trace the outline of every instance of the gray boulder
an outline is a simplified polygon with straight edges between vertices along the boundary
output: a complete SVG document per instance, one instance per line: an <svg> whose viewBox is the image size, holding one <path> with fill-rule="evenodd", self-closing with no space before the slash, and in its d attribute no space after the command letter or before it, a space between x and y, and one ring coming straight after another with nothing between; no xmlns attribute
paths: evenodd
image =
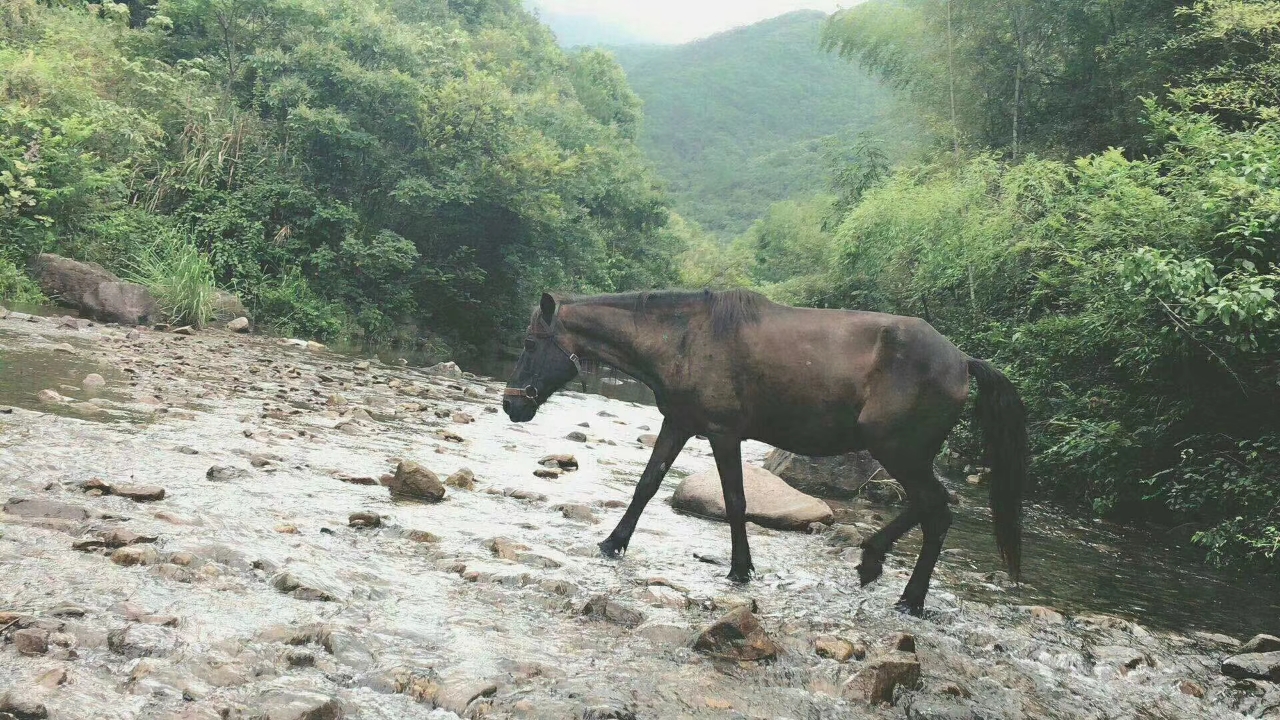
<svg viewBox="0 0 1280 720"><path fill-rule="evenodd" d="M838 499L847 499L857 496L870 481L890 478L888 473L868 452L864 451L829 457L809 457L775 449L765 459L764 468L775 474L793 488L818 497Z"/></svg>
<svg viewBox="0 0 1280 720"><path fill-rule="evenodd" d="M1233 678L1242 679L1262 679L1280 683L1280 651L1241 654L1225 659L1222 663L1221 670L1223 674Z"/></svg>
<svg viewBox="0 0 1280 720"><path fill-rule="evenodd" d="M792 488L771 472L753 465L744 465L744 485L747 509L747 520L765 527L787 530L805 530L813 523L831 524L834 518L831 508L824 502ZM687 478L680 484L673 495L671 503L675 510L710 518L725 519L726 514L719 474L714 468Z"/></svg>
<svg viewBox="0 0 1280 720"><path fill-rule="evenodd" d="M126 282L96 263L82 262L51 254L40 254L30 264L31 274L44 293L62 304L103 321L131 325L149 322L156 311L156 301L145 287Z"/></svg>
<svg viewBox="0 0 1280 720"><path fill-rule="evenodd" d="M106 322L116 322L122 325L133 325L148 324L157 313L157 302L148 289L140 285L124 282L103 282L83 297L82 310Z"/></svg>
<svg viewBox="0 0 1280 720"><path fill-rule="evenodd" d="M229 322L242 317L248 317L249 313L243 303L236 295L222 290L217 290L213 302L213 317L216 322Z"/></svg>

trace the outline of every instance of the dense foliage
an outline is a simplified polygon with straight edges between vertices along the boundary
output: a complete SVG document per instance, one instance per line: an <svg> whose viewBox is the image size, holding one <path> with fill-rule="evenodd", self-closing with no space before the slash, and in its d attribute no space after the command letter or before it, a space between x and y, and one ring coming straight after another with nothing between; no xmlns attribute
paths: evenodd
<svg viewBox="0 0 1280 720"><path fill-rule="evenodd" d="M1108 25L1107 4L955 0L953 63L946 63L945 0L873 1L836 16L826 30L829 43L907 89L935 127L934 159L888 171L870 144L835 159L831 196L781 204L729 246L695 245L684 258L686 278L722 284L755 284L782 300L813 305L870 309L925 317L972 355L990 358L1008 370L1026 398L1033 417L1034 473L1044 490L1118 516L1188 521L1199 530L1194 537L1219 562L1247 558L1275 562L1280 543L1280 181L1280 3L1273 0L1203 0L1178 10L1164 2L1116 2L1117 25ZM1010 73L1014 27L1030 19L1041 40L1026 43L1022 89L999 79L998 66ZM1020 155L1014 161L1012 123L1015 94L1019 96ZM956 126L952 126L946 92L951 71L957 86ZM1142 146L1143 153L1097 147L1128 140ZM1173 87L1155 96L1137 94L1158 80Z"/></svg>
<svg viewBox="0 0 1280 720"><path fill-rule="evenodd" d="M284 330L330 337L352 330L380 339L421 337L429 329L478 345L522 324L532 294L546 287L600 291L663 285L682 239L672 234L666 202L633 142L639 118L638 103L611 57L595 51L566 55L516 0L161 0L158 5L0 0L0 278L39 250L95 260L125 275L166 247L193 247L208 260L217 283L236 289L263 320ZM0 293L30 291L0 279Z"/></svg>
<svg viewBox="0 0 1280 720"><path fill-rule="evenodd" d="M774 202L822 190L823 176L813 168L821 167L826 137L840 135L845 143L861 131L877 127L898 153L911 137L887 90L867 73L819 50L818 42L825 16L817 11L793 13L681 46L637 46L616 48L616 55L645 108L640 143L668 182L679 212L715 235L731 236L743 231Z"/></svg>

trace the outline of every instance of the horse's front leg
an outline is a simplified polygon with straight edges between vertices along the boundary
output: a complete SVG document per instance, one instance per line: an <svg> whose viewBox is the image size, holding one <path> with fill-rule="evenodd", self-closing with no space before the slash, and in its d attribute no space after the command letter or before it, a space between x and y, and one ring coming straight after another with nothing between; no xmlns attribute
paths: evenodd
<svg viewBox="0 0 1280 720"><path fill-rule="evenodd" d="M730 571L727 577L734 582L743 583L749 582L754 571L746 531L746 501L743 483L743 471L741 458L740 439L736 437L713 436L711 443L721 482L727 518L731 531L732 545Z"/></svg>
<svg viewBox="0 0 1280 720"><path fill-rule="evenodd" d="M690 434L676 428L670 420L664 419L650 459L637 485L631 502L619 523L606 540L599 544L600 552L607 557L616 558L624 554L640 517L648 503L656 493L671 465L689 439Z"/></svg>

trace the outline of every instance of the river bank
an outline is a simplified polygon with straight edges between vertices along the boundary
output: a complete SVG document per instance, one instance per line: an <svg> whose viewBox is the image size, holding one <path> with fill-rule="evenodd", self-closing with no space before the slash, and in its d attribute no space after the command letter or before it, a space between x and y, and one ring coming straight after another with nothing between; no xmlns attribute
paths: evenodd
<svg viewBox="0 0 1280 720"><path fill-rule="evenodd" d="M759 580L741 589L723 579L725 569L694 558L728 555L726 526L674 513L665 502L679 478L713 466L706 442L691 443L645 516L623 562L600 559L595 546L618 519L649 452L636 438L659 424L657 409L575 392L556 397L530 425L514 426L499 412L500 382L430 375L415 369L215 329L192 336L12 316L0 321L0 457L0 564L1 689L8 688L9 709L42 707L49 718L302 718L517 717L1001 718L1260 717L1276 715L1280 693L1270 681L1229 679L1219 669L1243 638L1150 626L1143 620L1036 607L1001 581L992 553L950 552L938 567L925 620L904 617L891 610L914 558L905 550L890 557L883 580L858 588L856 535L888 511L856 505L840 512L840 526L812 535L751 528ZM731 608L746 602L781 652L769 661L730 663L693 649L692 637ZM904 644L908 633L921 674L919 689L899 689L894 704L868 704L851 680ZM395 501L378 480L406 459L446 477L468 468L475 482L458 479L438 505ZM579 469L552 478L534 476L549 453L573 453ZM758 462L768 448L748 443L746 457Z"/></svg>

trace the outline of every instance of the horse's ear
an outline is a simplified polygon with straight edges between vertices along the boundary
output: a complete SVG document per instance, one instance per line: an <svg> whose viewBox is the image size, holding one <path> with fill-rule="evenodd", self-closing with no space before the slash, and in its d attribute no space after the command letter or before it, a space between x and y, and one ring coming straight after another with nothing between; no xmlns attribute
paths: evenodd
<svg viewBox="0 0 1280 720"><path fill-rule="evenodd" d="M541 320L548 326L551 325L555 315L557 304L555 298L548 293L543 293L540 303Z"/></svg>

